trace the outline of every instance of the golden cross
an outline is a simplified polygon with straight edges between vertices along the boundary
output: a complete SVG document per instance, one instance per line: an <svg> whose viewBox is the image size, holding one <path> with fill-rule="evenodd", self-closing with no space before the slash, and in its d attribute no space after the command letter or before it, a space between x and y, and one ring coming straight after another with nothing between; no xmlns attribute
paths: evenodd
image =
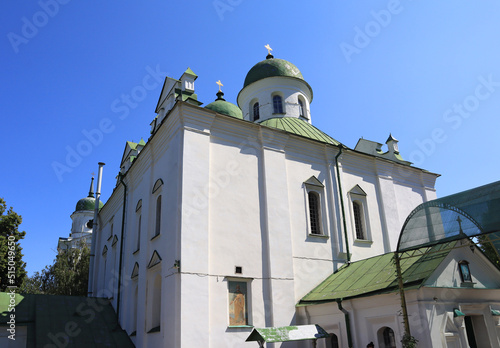
<svg viewBox="0 0 500 348"><path fill-rule="evenodd" d="M91 174L93 178L95 175L95 173L93 172Z"/></svg>
<svg viewBox="0 0 500 348"><path fill-rule="evenodd" d="M215 83L219 86L219 93L221 90L221 88L223 85L220 80Z"/></svg>
<svg viewBox="0 0 500 348"><path fill-rule="evenodd" d="M270 56L272 49L269 44L266 44L264 47L268 50L268 53Z"/></svg>

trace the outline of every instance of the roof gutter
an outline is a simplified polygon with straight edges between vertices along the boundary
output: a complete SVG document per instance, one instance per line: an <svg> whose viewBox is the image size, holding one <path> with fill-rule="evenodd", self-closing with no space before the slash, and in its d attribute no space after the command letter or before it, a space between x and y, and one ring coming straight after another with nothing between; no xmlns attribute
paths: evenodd
<svg viewBox="0 0 500 348"><path fill-rule="evenodd" d="M119 321L119 319L121 292L121 283L123 251L123 242L125 226L126 203L127 190L127 186L123 180L124 175L120 173L119 175L120 181L124 188L123 199L123 207L122 216L121 233L120 242L119 261L118 279L117 300L117 317Z"/></svg>
<svg viewBox="0 0 500 348"><path fill-rule="evenodd" d="M346 254L347 264L350 264L350 258L349 245L347 231L345 212L344 205L342 189L342 185L341 184L339 167L338 163L338 159L342 153L342 148L343 150L342 144L340 144L336 146L339 150L338 154L335 157L335 163L337 174L337 178L339 191L340 201L342 216L343 221L344 235L346 250Z"/></svg>
<svg viewBox="0 0 500 348"><path fill-rule="evenodd" d="M349 313L347 310L342 307L342 299L340 298L341 299L336 299L336 301L338 305L339 310L343 312L345 317L345 321L347 336L348 343L348 347L351 348L353 347L351 330L350 326L350 322Z"/></svg>

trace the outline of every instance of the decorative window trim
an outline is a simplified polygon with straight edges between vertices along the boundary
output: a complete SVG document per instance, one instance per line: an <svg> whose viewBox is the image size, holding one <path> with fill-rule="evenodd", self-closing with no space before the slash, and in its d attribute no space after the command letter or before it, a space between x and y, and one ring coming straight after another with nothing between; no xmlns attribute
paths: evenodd
<svg viewBox="0 0 500 348"><path fill-rule="evenodd" d="M108 249L106 245L105 245L102 252L102 256L105 257L106 257Z"/></svg>
<svg viewBox="0 0 500 348"><path fill-rule="evenodd" d="M138 262L135 262L131 275L131 279L137 279L139 274L139 266Z"/></svg>
<svg viewBox="0 0 500 348"><path fill-rule="evenodd" d="M155 183L152 190L152 194L153 194L161 188L163 184L164 184L162 179L160 177Z"/></svg>
<svg viewBox="0 0 500 348"><path fill-rule="evenodd" d="M162 259L156 250L155 249L150 260L148 264L147 269L150 269L157 265L161 263Z"/></svg>
<svg viewBox="0 0 500 348"><path fill-rule="evenodd" d="M325 238L329 238L327 232L325 221L326 212L325 205L324 186L315 176L311 176L309 179L304 182L305 194L305 202L307 221L307 230L308 236L315 237ZM310 199L310 195L316 195L318 207L317 208L317 225L320 233L313 233L312 228L311 212Z"/></svg>
<svg viewBox="0 0 500 348"><path fill-rule="evenodd" d="M118 238L116 234L115 234L113 238L112 245L113 247L117 244L118 240Z"/></svg>
<svg viewBox="0 0 500 348"><path fill-rule="evenodd" d="M367 207L367 194L359 185L355 185L348 193L349 199L349 210L351 218L352 234L355 243L365 244L369 244L373 243L369 221L369 213ZM359 208L359 215L362 231L365 238L358 238L357 231L356 214L354 206L355 202Z"/></svg>
<svg viewBox="0 0 500 348"><path fill-rule="evenodd" d="M142 207L142 199L140 199L137 204L136 207L136 212L138 212Z"/></svg>

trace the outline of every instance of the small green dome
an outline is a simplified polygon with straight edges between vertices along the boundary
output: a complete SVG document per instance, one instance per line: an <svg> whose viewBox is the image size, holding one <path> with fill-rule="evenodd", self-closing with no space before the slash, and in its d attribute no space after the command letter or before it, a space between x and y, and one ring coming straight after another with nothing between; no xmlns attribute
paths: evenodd
<svg viewBox="0 0 500 348"><path fill-rule="evenodd" d="M259 80L269 77L281 76L288 77L297 78L303 80L304 79L299 69L293 64L285 60L281 59L269 58L273 56L268 56L268 58L254 65L249 71L246 76L243 88Z"/></svg>
<svg viewBox="0 0 500 348"><path fill-rule="evenodd" d="M79 200L76 205L75 211L94 211L95 207L95 198L93 197L86 197ZM102 201L99 201L99 209L101 209L104 205Z"/></svg>
<svg viewBox="0 0 500 348"><path fill-rule="evenodd" d="M217 94L218 98L213 102L204 107L208 109L216 112L222 114L234 117L239 119L243 119L242 110L236 105L226 101L222 98L223 94L220 90Z"/></svg>

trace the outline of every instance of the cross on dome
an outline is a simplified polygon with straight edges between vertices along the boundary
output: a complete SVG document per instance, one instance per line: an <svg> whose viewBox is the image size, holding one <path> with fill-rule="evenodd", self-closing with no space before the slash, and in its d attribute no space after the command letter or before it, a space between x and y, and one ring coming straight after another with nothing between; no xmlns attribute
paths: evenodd
<svg viewBox="0 0 500 348"><path fill-rule="evenodd" d="M264 47L268 50L268 54L271 55L272 48L271 48L269 44L266 44Z"/></svg>
<svg viewBox="0 0 500 348"><path fill-rule="evenodd" d="M219 86L219 92L221 92L221 88L223 85L220 80L215 83Z"/></svg>

